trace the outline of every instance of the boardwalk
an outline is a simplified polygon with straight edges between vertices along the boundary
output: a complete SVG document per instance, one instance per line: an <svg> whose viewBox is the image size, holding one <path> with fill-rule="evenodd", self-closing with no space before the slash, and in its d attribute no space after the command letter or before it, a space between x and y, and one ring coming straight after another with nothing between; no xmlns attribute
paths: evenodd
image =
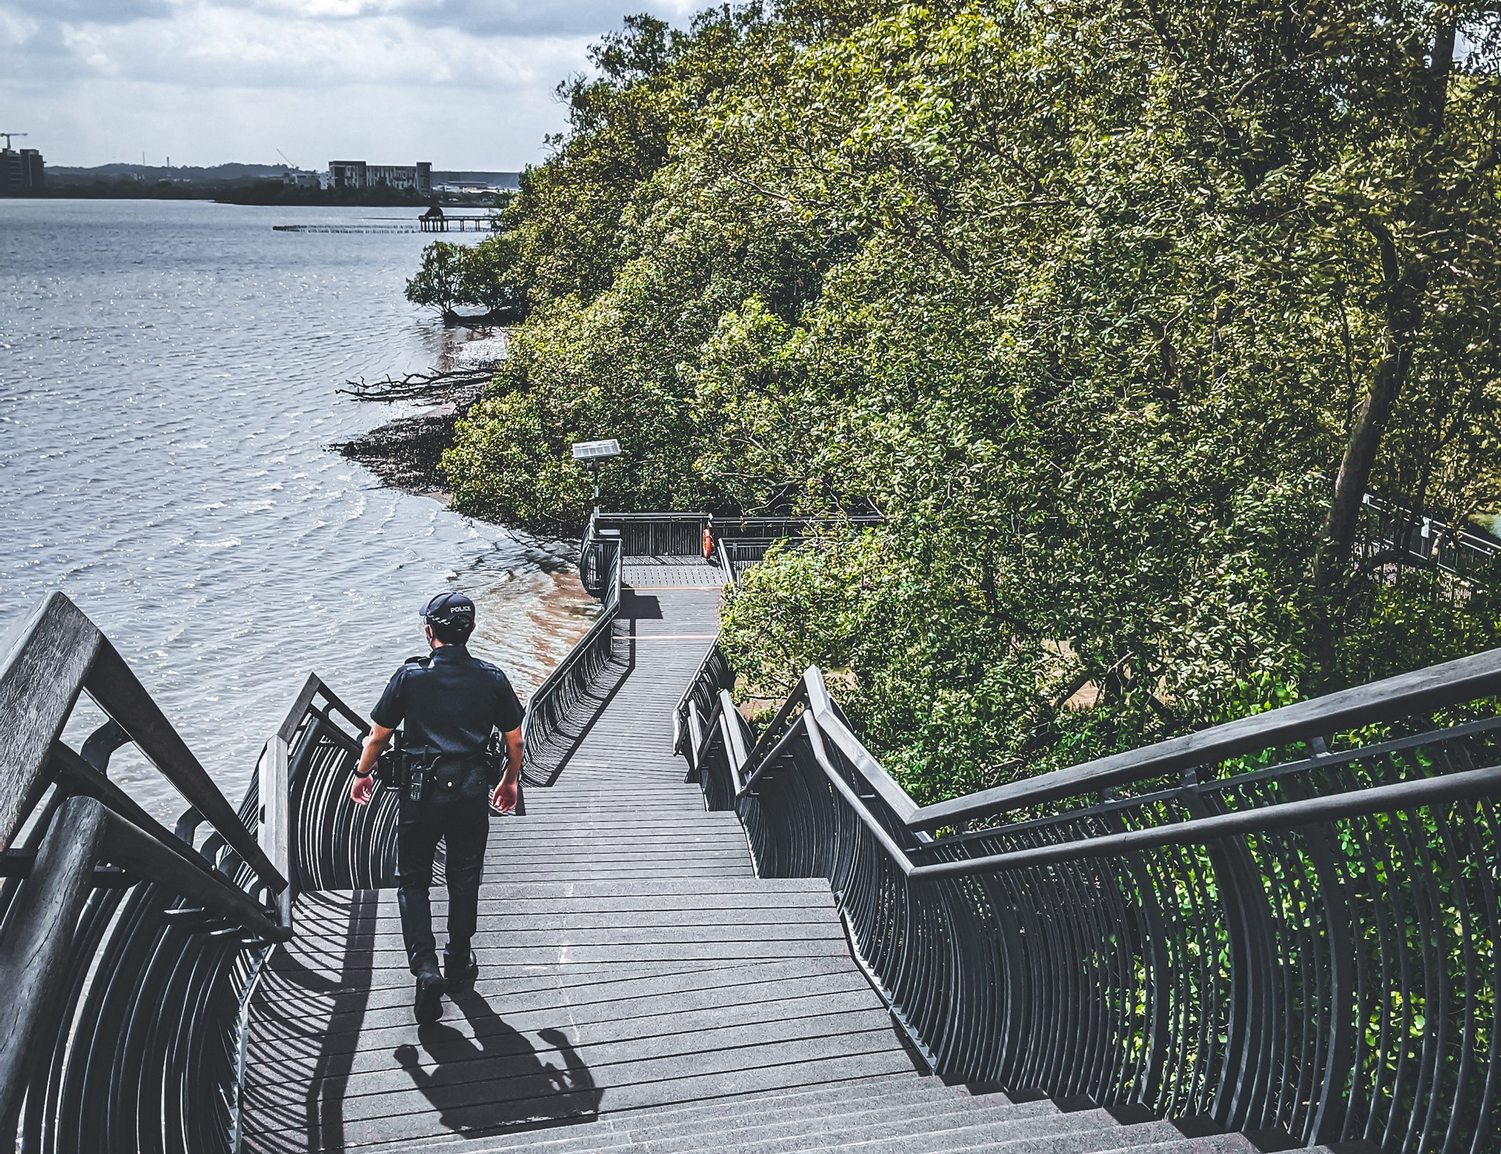
<svg viewBox="0 0 1501 1154"><path fill-rule="evenodd" d="M551 788L531 790L528 817L496 820L480 911L481 981L436 1024L416 1027L393 892L312 890L297 897L294 924L271 918L250 893L275 892L300 861L307 877L385 876L313 859L364 850L346 828L346 795L319 790L347 774L358 724L314 677L298 696L237 816L97 627L57 593L14 634L0 673L11 798L41 797L45 769L62 800L37 844L5 847L5 972L16 991L0 1064L0 1113L21 1124L17 1150L417 1151L714 1154L1238 1154L1379 1131L1402 1111L1345 1120L1322 1111L1344 1087L1350 1058L1308 1056L1336 1014L1297 993L1338 975L1337 960L1309 969L1307 923L1278 927L1243 873L1218 895L1244 903L1242 921L1168 925L1138 879L1172 876L1173 860L1111 873L1075 838L994 854L986 846L1019 832L1028 844L1047 822L988 827L961 842L979 856L930 864L882 833L995 815L996 791L918 809L841 721L816 669L805 674L800 711L752 769L756 788L737 802L756 838L759 880L735 815L708 812L671 752L671 711L717 626L718 570L682 558L628 563L620 615L601 619L554 685L610 656L567 724L538 731L535 764L556 767ZM1496 795L1496 717L1375 746L1388 769L1405 749L1453 770L1370 786L1348 811L1338 794L1274 803L1264 838L1332 812L1392 816L1390 797L1464 801L1465 825L1436 827L1441 853L1370 840L1402 899L1364 913L1424 927L1423 942L1497 940L1468 910L1494 909L1493 839L1478 840L1474 799ZM1323 738L1338 725L1378 724L1498 691L1501 650L1193 734L1194 758L1241 757L1249 725L1271 740ZM1229 1030L1221 1037L1140 1031L1139 1010L1195 990L1191 945L1228 940L1261 950L1255 971L1295 979L1282 1012L1264 984L1242 1010L1229 989ZM215 828L195 857L102 775L107 750L131 736ZM1272 1106L1239 1100L1254 1058L1267 1069L1284 1058L1226 1050L1251 1011L1272 1025L1306 1019L1277 1046L1334 1070L1315 1094L1289 1056ZM836 900L871 960L904 1023L958 1077L1005 1077L1008 1093L920 1076L880 997L850 956ZM75 753L55 740L85 687L114 717ZM1356 749L1248 776L1283 791L1372 753ZM1232 844L1242 811L1170 823L1174 855L1197 836ZM742 778L738 750L706 741L697 754L717 797ZM635 540L695 545L697 528L678 515L626 524ZM1135 752L1137 781L1179 764L1186 737ZM1450 1064L1440 1036L1424 1038L1425 1072L1395 1084L1433 1087ZM1063 791L1092 805L1101 781L1119 781L1118 758ZM1474 1080L1450 1086L1480 1139L1496 1131L1472 1111ZM1059 788L1057 774L999 786L1012 800ZM1490 953L1465 953L1464 983L1482 981ZM1328 940L1372 941L1360 921L1344 921ZM1097 810L1059 814L1091 838ZM1432 959L1393 948L1402 976ZM124 888L101 860L155 884ZM1466 1018L1466 1048L1489 1019L1485 1008ZM1331 818L1313 845L1347 844ZM1366 999L1407 993L1378 985L1368 966ZM1110 801L1111 822L1143 801ZM1435 878L1459 895L1445 908ZM1339 1139L1340 1154L1376 1148ZM1359 874L1338 883L1360 895Z"/></svg>
<svg viewBox="0 0 1501 1154"><path fill-rule="evenodd" d="M705 812L699 788L683 783L684 764L671 753L671 711L717 628L718 569L678 560L628 565L617 661L601 678L551 788L529 791L529 816L494 823L480 908L480 981L433 1025L416 1027L393 891L309 892L297 900L295 941L274 956L251 1005L243 1149L255 1153L352 1150L660 1154L950 1154L964 1150L1014 1154L1254 1154L1246 1138L1231 1133L1190 1138L1169 1122L1092 1108L1092 1103L968 1091L919 1075L883 1004L854 963L825 880L757 880L736 815Z"/></svg>
<svg viewBox="0 0 1501 1154"><path fill-rule="evenodd" d="M480 912L481 981L432 1027L415 1027L394 891L322 892L298 899L296 942L275 956L253 1002L246 1096L247 1151L338 1150L536 1127L525 1144L572 1135L563 1125L587 1125L580 1149L600 1149L634 1113L711 1100L913 1075L884 1008L851 959L825 881L755 881L744 837L733 813L705 813L697 786L683 784L683 762L671 754L671 711L717 628L718 570L679 562L627 567L620 660L599 686L603 707L585 729L551 789L528 791L529 816L494 822Z"/></svg>

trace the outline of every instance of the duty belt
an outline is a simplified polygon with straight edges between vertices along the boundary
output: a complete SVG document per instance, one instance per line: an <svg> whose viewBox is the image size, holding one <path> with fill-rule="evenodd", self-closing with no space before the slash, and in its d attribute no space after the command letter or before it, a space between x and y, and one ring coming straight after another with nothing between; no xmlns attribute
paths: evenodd
<svg viewBox="0 0 1501 1154"><path fill-rule="evenodd" d="M486 762L485 754L453 754L403 749L401 759L401 790L406 800L414 804L419 804L426 799L434 788L454 790L462 773Z"/></svg>

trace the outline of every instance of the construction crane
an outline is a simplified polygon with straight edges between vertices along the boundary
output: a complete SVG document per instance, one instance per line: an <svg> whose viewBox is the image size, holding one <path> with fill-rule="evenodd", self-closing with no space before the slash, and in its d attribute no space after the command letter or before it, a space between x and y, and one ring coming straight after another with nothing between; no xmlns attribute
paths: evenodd
<svg viewBox="0 0 1501 1154"><path fill-rule="evenodd" d="M4 137L6 142L5 145L6 150L10 150L12 146L11 142L13 137L23 137L29 135L29 133L23 132L18 132L14 133L8 132L0 132L0 137Z"/></svg>

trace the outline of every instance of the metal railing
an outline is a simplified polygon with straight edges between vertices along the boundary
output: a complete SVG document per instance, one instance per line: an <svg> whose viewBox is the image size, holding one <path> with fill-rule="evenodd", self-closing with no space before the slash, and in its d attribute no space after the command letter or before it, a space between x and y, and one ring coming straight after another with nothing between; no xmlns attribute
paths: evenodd
<svg viewBox="0 0 1501 1154"><path fill-rule="evenodd" d="M615 551L619 551L619 531L612 529L599 529L596 524L596 515L592 513L581 541L578 566L581 582L589 596L601 598L605 595L608 576L608 563L613 540Z"/></svg>
<svg viewBox="0 0 1501 1154"><path fill-rule="evenodd" d="M848 513L837 517L775 516L721 516L714 519L713 526L716 536L746 541L757 540L771 542L781 539L802 537L817 534L821 531L858 527L868 527L884 523L885 517L878 513Z"/></svg>
<svg viewBox="0 0 1501 1154"><path fill-rule="evenodd" d="M1487 573L1494 579L1497 575L1497 559L1501 557L1501 543L1490 536L1441 521L1367 493L1363 501L1365 523L1359 544L1362 557L1368 563L1385 559L1411 567L1435 569L1467 582Z"/></svg>
<svg viewBox="0 0 1501 1154"><path fill-rule="evenodd" d="M756 740L725 692L712 689L724 674L707 667L688 699L689 762L710 806L739 812L761 876L828 877L855 950L900 1023L937 1073L1015 1090L1032 1089L1309 1144L1365 1139L1391 1152L1496 1152L1501 1026L1501 719L1484 707L1478 720L1443 725L1434 715L1501 692L1501 651L1493 651L920 809L859 742L813 668Z"/></svg>
<svg viewBox="0 0 1501 1154"><path fill-rule="evenodd" d="M27 1152L152 1149L190 1152L237 1151L248 1001L272 946L292 937L294 897L303 890L376 888L394 884L397 795L382 787L365 808L352 805L348 788L369 724L311 674L261 753L239 810L229 804L109 641L65 596L56 593L8 637L0 651L0 974L9 995L0 1001L0 1143ZM614 655L623 563L620 537L607 528L592 535L603 603L599 618L532 697L523 725L526 782L548 785L599 677ZM106 776L110 752L131 740L191 805L172 831L160 825ZM80 693L86 691L111 718L75 751L60 739Z"/></svg>
<svg viewBox="0 0 1501 1154"><path fill-rule="evenodd" d="M615 653L622 583L622 540L605 532L595 537L588 547L599 556L598 569L601 574L601 611L589 630L531 696L523 722L523 783L548 787L553 781L570 744L569 723L579 716L598 680Z"/></svg>
<svg viewBox="0 0 1501 1154"><path fill-rule="evenodd" d="M619 533L621 553L625 557L648 556L681 556L702 555L702 533L711 520L707 514L695 512L675 513L599 513L590 519L594 531L612 530Z"/></svg>
<svg viewBox="0 0 1501 1154"><path fill-rule="evenodd" d="M111 643L64 595L54 594L11 633L0 653L0 981L0 1144L23 1151L128 1150L230 1151L237 1145L246 1004L269 947L292 933L274 904L288 888L288 873L267 850L284 842L285 798L262 815L258 783L237 810L226 800ZM110 753L130 740L191 805L170 831L134 803L107 775ZM60 739L82 691L112 719L75 751ZM212 830L200 844L196 831L206 822Z"/></svg>
<svg viewBox="0 0 1501 1154"><path fill-rule="evenodd" d="M348 794L370 724L341 700L314 674L310 674L276 733L268 741L257 770L258 780L269 796L286 796L289 808L290 874L289 898L308 890L388 888L394 886L398 795L396 789L378 787L365 807L355 806Z"/></svg>
<svg viewBox="0 0 1501 1154"><path fill-rule="evenodd" d="M769 538L739 538L721 537L716 542L716 549L728 583L738 580L748 567L764 560L769 549L774 545L794 545L804 540L799 537Z"/></svg>
<svg viewBox="0 0 1501 1154"><path fill-rule="evenodd" d="M702 732L696 728L702 726L702 719L713 710L718 694L733 687L734 675L716 639L708 650L684 693L673 710L673 752L688 757L702 744Z"/></svg>

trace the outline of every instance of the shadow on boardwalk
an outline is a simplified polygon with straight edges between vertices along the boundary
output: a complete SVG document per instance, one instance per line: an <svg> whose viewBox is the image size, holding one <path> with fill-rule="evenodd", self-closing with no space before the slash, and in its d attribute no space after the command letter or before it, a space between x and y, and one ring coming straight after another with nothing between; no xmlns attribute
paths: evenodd
<svg viewBox="0 0 1501 1154"><path fill-rule="evenodd" d="M624 686L636 665L635 644L627 633L621 632L627 626L623 623L618 625L613 640L611 658L595 679L570 702L567 715L548 736L546 744L533 755L530 772L544 774L547 788L555 785L563 768L584 743L609 705Z"/></svg>
<svg viewBox="0 0 1501 1154"><path fill-rule="evenodd" d="M395 1048L394 1057L438 1114L441 1125L453 1131L476 1134L590 1121L596 1116L601 1095L587 1066L561 1029L541 1029L536 1035L556 1053L559 1064L545 1061L522 1033L506 1024L480 993L472 992L452 998L471 1026L473 1038L443 1022L419 1028L419 1046L404 1044Z"/></svg>

